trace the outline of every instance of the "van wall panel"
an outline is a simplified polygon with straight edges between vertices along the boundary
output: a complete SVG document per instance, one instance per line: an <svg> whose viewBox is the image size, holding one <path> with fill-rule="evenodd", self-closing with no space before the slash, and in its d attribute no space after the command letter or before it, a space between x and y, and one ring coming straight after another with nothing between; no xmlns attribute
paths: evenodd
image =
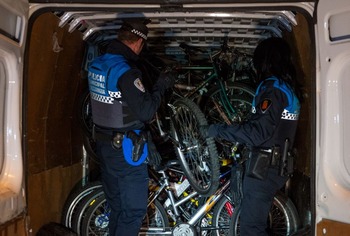
<svg viewBox="0 0 350 236"><path fill-rule="evenodd" d="M73 187L82 179L82 167L80 162L83 156L82 150L83 142L82 132L77 115L80 96L86 88L86 84L81 75L81 66L85 45L79 32L68 33L67 27L63 28L58 27L58 18L52 13L44 13L35 20L30 36L29 42L27 88L25 95L26 118L25 123L26 128L27 190L29 226L34 236L41 226L50 222L60 222L63 205ZM55 36L56 41L52 41Z"/></svg>
<svg viewBox="0 0 350 236"><path fill-rule="evenodd" d="M77 117L77 102L81 88L80 87L82 81L80 71L84 47L80 33L76 32L71 34L65 29L59 28L57 17L50 13L42 14L34 23L30 40L28 94L28 147L29 169L30 173L36 173L61 165L65 166L80 160L82 143L81 138L81 132ZM57 45L62 49L58 52ZM57 41L52 41L55 37ZM57 43L54 49L55 42Z"/></svg>

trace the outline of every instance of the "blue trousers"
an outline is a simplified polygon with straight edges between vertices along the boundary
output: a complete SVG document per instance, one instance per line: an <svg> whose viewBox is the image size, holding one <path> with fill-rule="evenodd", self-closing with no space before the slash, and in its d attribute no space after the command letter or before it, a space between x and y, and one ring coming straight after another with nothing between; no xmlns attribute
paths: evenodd
<svg viewBox="0 0 350 236"><path fill-rule="evenodd" d="M268 235L267 228L267 221L269 212L275 195L277 191L281 189L286 182L288 178L279 176L277 169L269 168L268 173L267 179L261 180L255 178L249 177L245 175L243 179L243 197L241 206L240 223L240 236L261 236Z"/></svg>
<svg viewBox="0 0 350 236"><path fill-rule="evenodd" d="M116 150L112 147L110 142L101 141L97 141L96 147L97 153L100 159L100 164L102 183L107 202L111 209L111 213L109 219L109 236L137 236L147 209L148 187L149 182L147 164L142 164L139 166L132 166L127 163L124 158L122 149Z"/></svg>

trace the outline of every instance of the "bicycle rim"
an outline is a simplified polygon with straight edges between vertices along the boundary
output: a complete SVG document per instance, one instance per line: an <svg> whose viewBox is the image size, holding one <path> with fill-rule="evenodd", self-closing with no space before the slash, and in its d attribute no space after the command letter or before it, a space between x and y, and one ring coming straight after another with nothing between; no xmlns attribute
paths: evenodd
<svg viewBox="0 0 350 236"><path fill-rule="evenodd" d="M197 105L192 101L182 97L174 102L175 110L174 116L171 121L172 133L173 137L183 146L181 147L175 146L175 151L179 160L185 175L188 179L192 187L201 195L208 196L214 193L218 187L219 171L219 161L214 139L210 138L205 139L201 135L199 129L200 125L207 125L207 122L203 114Z"/></svg>
<svg viewBox="0 0 350 236"><path fill-rule="evenodd" d="M80 236L98 235L105 236L109 235L108 231L109 217L110 213L110 209L107 203L104 195L101 195L95 200L86 212L84 217L82 221L81 233Z"/></svg>

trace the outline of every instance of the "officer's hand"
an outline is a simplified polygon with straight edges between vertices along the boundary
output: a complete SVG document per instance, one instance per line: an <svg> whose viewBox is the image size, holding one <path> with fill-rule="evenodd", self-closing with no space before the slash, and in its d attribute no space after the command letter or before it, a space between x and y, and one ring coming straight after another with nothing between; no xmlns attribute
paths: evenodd
<svg viewBox="0 0 350 236"><path fill-rule="evenodd" d="M200 135L204 138L208 138L209 136L208 132L209 128L209 125L200 125L199 128Z"/></svg>
<svg viewBox="0 0 350 236"><path fill-rule="evenodd" d="M160 73L158 80L159 83L162 84L165 89L168 89L173 87L175 82L176 76L176 74L172 71L168 72L164 72Z"/></svg>
<svg viewBox="0 0 350 236"><path fill-rule="evenodd" d="M153 143L151 134L152 133L148 132L148 158L147 156L148 165L155 167L159 166L161 163L162 158L161 157L157 149L155 144Z"/></svg>

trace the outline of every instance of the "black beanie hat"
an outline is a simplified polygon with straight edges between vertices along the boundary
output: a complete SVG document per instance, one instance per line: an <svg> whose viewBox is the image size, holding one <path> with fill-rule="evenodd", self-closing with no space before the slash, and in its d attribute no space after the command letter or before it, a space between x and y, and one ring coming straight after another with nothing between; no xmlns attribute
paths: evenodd
<svg viewBox="0 0 350 236"><path fill-rule="evenodd" d="M150 21L149 19L142 19L144 20L138 19L130 19L128 20L124 20L122 26L121 25L121 30L129 31L142 38L145 40L147 40L148 29L146 25L151 22Z"/></svg>

